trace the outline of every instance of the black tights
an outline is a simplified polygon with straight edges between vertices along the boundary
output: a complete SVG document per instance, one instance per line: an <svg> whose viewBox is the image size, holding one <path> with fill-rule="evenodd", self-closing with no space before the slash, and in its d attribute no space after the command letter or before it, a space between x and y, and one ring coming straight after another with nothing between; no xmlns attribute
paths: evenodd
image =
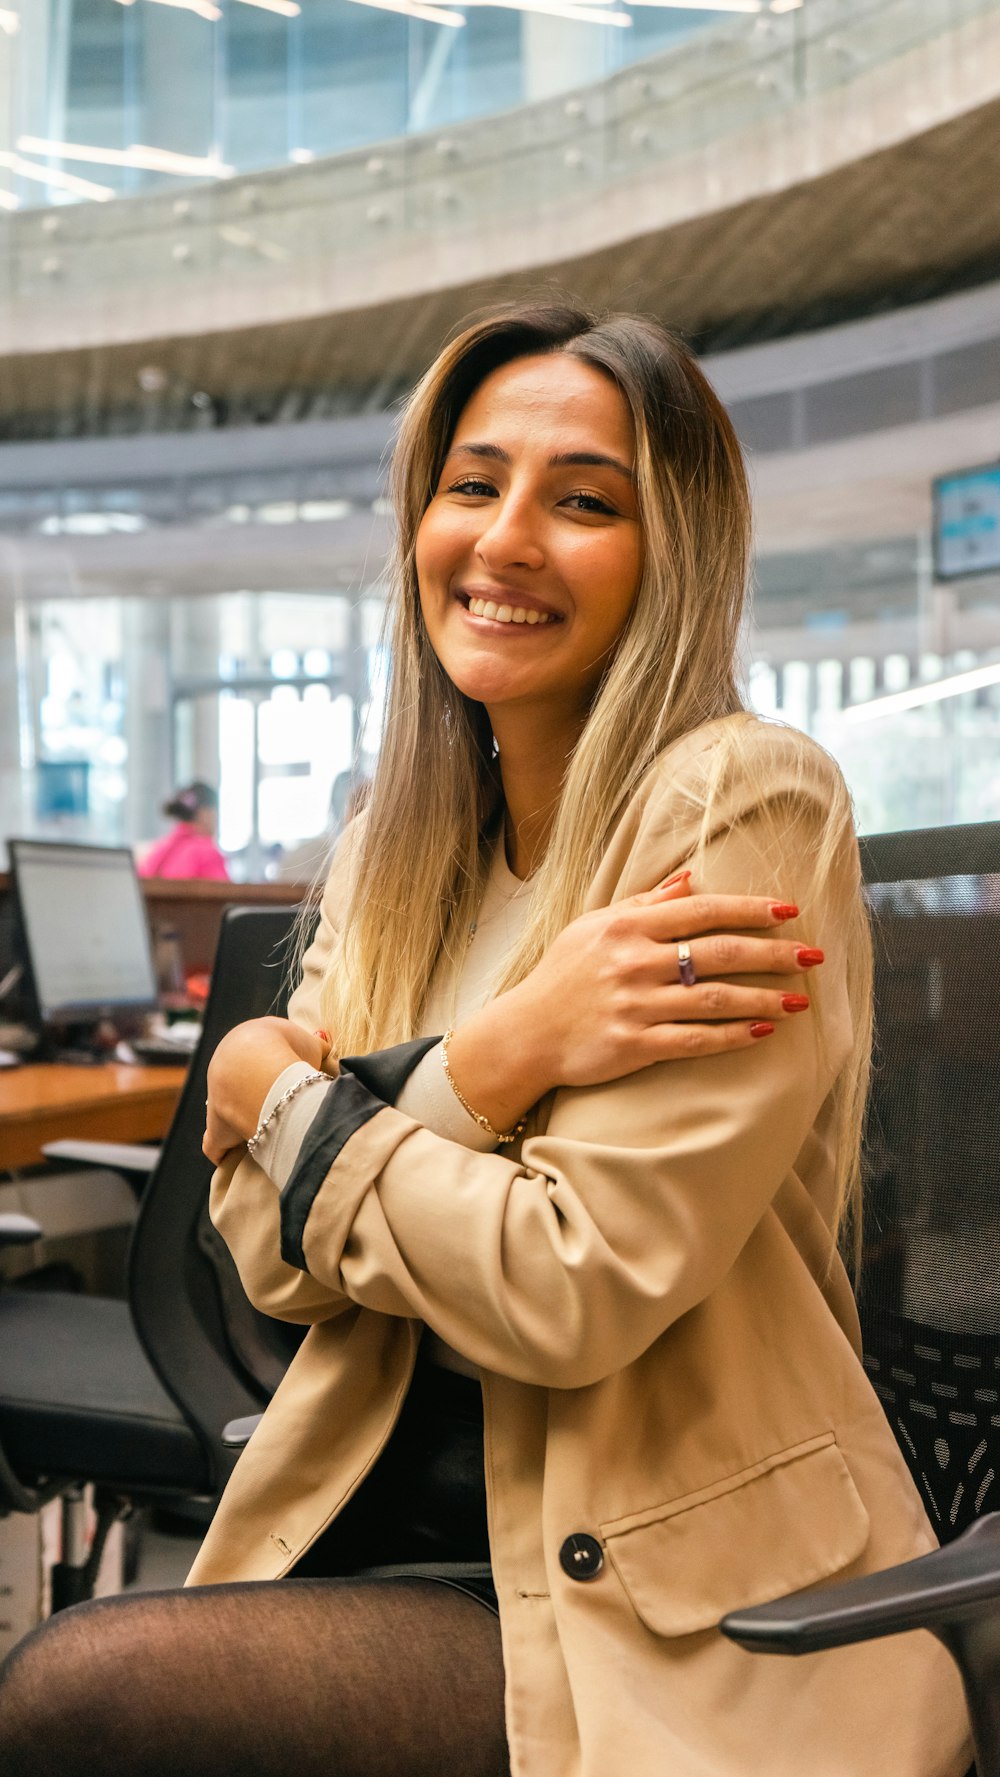
<svg viewBox="0 0 1000 1777"><path fill-rule="evenodd" d="M236 1584L100 1600L61 1613L21 1642L0 1674L0 1773L8 1777L280 1777L508 1777L503 1710L503 1672L498 1619L485 1605L445 1584L421 1578L347 1579Z"/></svg>

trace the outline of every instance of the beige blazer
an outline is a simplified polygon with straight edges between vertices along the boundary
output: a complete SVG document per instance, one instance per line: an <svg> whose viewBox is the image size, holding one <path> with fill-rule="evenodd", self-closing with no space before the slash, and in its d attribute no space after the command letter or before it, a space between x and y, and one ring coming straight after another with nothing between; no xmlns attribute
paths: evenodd
<svg viewBox="0 0 1000 1777"><path fill-rule="evenodd" d="M424 1323L482 1368L490 1535L507 1675L507 1722L514 1777L961 1777L971 1759L959 1682L947 1656L926 1632L793 1660L749 1655L722 1638L715 1625L726 1610L905 1560L931 1549L935 1539L861 1363L855 1303L839 1261L829 1265L833 1132L830 1094L851 1040L842 933L845 908L858 889L855 848L845 843L841 869L797 929L826 949L826 966L807 978L815 1009L738 1054L662 1064L596 1089L556 1091L537 1107L519 1150L476 1154L436 1136L388 1106L349 1138L314 1199L303 1237L308 1272L280 1260L278 1193L246 1157L230 1156L212 1180L212 1214L258 1307L312 1327L236 1470L191 1574L191 1584L284 1576L363 1480L389 1436L407 1388ZM803 838L828 808L834 766L802 736L752 720L743 722L741 769L728 781L697 878L704 889L806 896ZM665 751L620 822L587 897L595 907L649 888L691 857L721 724L711 724ZM334 868L292 1016L315 1028L318 984L336 948L343 859ZM781 856L762 842L760 774L790 815ZM567 1538L594 1538L600 1570L586 1581L564 1571Z"/></svg>

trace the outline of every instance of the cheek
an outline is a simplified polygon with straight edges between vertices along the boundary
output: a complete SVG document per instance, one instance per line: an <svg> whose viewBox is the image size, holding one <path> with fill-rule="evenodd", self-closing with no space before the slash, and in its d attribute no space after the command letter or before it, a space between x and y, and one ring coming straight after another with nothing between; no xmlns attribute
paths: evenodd
<svg viewBox="0 0 1000 1777"><path fill-rule="evenodd" d="M588 566L589 588L595 612L610 635L616 636L629 616L637 594L643 568L643 550L641 540L637 539L634 543L618 544L599 559L592 559Z"/></svg>
<svg viewBox="0 0 1000 1777"><path fill-rule="evenodd" d="M439 547L434 524L425 519L419 527L415 543L414 558L420 608L429 633L433 632L435 614L440 601L435 599L434 592L440 581Z"/></svg>
<svg viewBox="0 0 1000 1777"><path fill-rule="evenodd" d="M415 542L414 559L418 582L422 588L430 572L434 551L433 527L425 517L418 528Z"/></svg>
<svg viewBox="0 0 1000 1777"><path fill-rule="evenodd" d="M460 515L438 510L432 505L425 514L418 528L415 547L415 559L418 577L429 586L446 581L456 569L459 559L468 543L468 524L463 526Z"/></svg>

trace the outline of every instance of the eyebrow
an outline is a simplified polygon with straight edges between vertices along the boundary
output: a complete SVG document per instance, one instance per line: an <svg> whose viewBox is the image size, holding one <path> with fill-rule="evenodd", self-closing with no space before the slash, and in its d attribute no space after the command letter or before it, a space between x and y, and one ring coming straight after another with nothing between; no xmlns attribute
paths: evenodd
<svg viewBox="0 0 1000 1777"><path fill-rule="evenodd" d="M609 454L593 451L558 453L549 459L549 467L578 466L608 467L624 477L631 483L635 481L634 471L626 464ZM509 465L511 461L510 455L500 446L492 443L465 442L452 446L452 453L464 452L478 458L497 461Z"/></svg>

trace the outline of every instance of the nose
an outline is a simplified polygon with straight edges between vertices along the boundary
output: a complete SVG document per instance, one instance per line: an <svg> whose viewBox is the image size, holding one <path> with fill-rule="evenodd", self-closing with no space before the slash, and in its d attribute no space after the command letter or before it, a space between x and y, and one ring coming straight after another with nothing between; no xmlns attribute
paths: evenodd
<svg viewBox="0 0 1000 1777"><path fill-rule="evenodd" d="M545 558L536 517L530 501L510 492L485 509L489 518L476 543L476 554L487 569L496 572L512 567L538 569L544 565Z"/></svg>

